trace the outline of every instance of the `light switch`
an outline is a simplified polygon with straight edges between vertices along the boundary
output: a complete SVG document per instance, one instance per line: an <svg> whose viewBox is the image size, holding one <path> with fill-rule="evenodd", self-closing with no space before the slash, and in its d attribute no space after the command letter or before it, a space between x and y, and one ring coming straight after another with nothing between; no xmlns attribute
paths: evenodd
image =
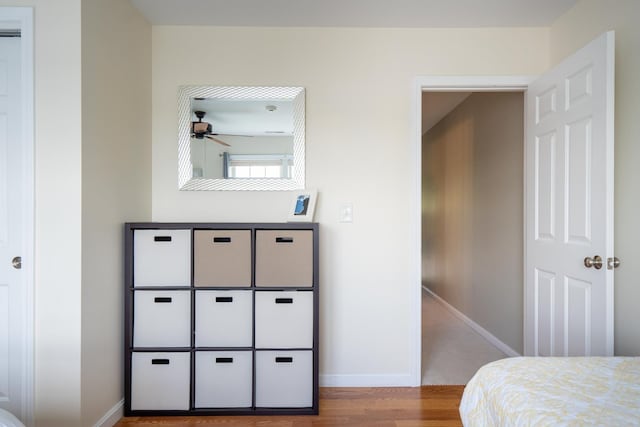
<svg viewBox="0 0 640 427"><path fill-rule="evenodd" d="M346 203L341 206L340 211L340 217L339 221L343 223L349 223L353 222L353 207L352 203Z"/></svg>

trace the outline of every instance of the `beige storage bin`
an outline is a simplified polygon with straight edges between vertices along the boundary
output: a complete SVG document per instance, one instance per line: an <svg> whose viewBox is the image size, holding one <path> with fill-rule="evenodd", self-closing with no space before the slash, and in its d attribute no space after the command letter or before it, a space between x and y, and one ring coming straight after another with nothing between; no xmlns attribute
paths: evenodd
<svg viewBox="0 0 640 427"><path fill-rule="evenodd" d="M257 230L256 235L256 275L255 282L256 286L273 287L311 287L313 283L313 230Z"/></svg>
<svg viewBox="0 0 640 427"><path fill-rule="evenodd" d="M194 230L194 287L251 287L251 230Z"/></svg>

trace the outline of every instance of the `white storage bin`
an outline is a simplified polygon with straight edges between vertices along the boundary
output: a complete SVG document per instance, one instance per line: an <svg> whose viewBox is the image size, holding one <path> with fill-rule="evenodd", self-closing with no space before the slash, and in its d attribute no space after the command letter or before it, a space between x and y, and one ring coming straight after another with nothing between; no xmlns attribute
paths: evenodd
<svg viewBox="0 0 640 427"><path fill-rule="evenodd" d="M255 291L255 344L256 348L311 348L313 344L313 293L309 291Z"/></svg>
<svg viewBox="0 0 640 427"><path fill-rule="evenodd" d="M136 290L134 294L133 347L191 347L191 298L189 290L164 291L146 290Z"/></svg>
<svg viewBox="0 0 640 427"><path fill-rule="evenodd" d="M197 351L195 355L195 408L247 408L252 406L253 362L253 351L224 352L212 351Z"/></svg>
<svg viewBox="0 0 640 427"><path fill-rule="evenodd" d="M253 298L252 291L206 291L196 291L195 322L195 347L251 347L253 339Z"/></svg>
<svg viewBox="0 0 640 427"><path fill-rule="evenodd" d="M190 410L190 353L169 352L165 353L156 352L152 353L132 352L131 381L131 410Z"/></svg>
<svg viewBox="0 0 640 427"><path fill-rule="evenodd" d="M312 351L256 351L256 407L275 408L290 408L311 407L313 403L313 360Z"/></svg>
<svg viewBox="0 0 640 427"><path fill-rule="evenodd" d="M191 230L166 230L152 229L150 230L134 230L134 271L134 287L165 286L191 286Z"/></svg>

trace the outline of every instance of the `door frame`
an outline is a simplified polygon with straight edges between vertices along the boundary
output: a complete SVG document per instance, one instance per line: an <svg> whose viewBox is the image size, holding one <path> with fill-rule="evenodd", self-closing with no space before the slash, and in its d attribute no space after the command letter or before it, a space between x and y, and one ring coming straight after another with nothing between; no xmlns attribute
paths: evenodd
<svg viewBox="0 0 640 427"><path fill-rule="evenodd" d="M35 265L34 261L35 251L35 172L34 161L35 157L34 126L34 40L33 7L0 7L0 28L7 30L21 30L21 74L22 78L21 97L22 143L24 148L23 155L22 187L23 201L22 205L23 221L22 237L24 250L22 254L23 286L25 287L23 320L25 331L23 341L25 351L24 368L21 375L23 384L22 401L22 413L18 414L26 426L32 426L34 422L35 392L35 333L34 324L35 302Z"/></svg>
<svg viewBox="0 0 640 427"><path fill-rule="evenodd" d="M415 230L414 251L416 255L413 261L415 266L414 281L415 285L414 326L414 374L415 386L420 386L422 378L422 303L422 181L422 93L426 91L443 92L469 91L482 92L517 91L524 94L524 108L522 113L524 118L523 137L522 145L526 142L526 119L527 91L529 84L535 80L536 76L519 75L475 76L460 76L415 76L412 91L411 126L413 130L413 150L415 178L415 213L413 229ZM523 263L526 258L526 228L527 214L524 204L526 200L526 182L523 182L523 213L524 217L523 236ZM523 159L523 176L526 176L526 150ZM525 277L523 271L523 290Z"/></svg>

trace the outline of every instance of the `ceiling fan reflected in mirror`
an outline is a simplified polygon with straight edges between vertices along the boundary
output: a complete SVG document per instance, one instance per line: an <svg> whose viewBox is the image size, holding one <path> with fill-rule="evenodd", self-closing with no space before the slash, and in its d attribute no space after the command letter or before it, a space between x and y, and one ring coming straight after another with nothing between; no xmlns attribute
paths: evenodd
<svg viewBox="0 0 640 427"><path fill-rule="evenodd" d="M211 123L201 121L206 115L206 111L194 111L194 113L198 119L197 123L196 121L191 122L191 138L202 139L207 138L219 144L226 146L231 146L231 145L214 136L238 136L251 137L252 135L223 134L219 133L214 133Z"/></svg>

